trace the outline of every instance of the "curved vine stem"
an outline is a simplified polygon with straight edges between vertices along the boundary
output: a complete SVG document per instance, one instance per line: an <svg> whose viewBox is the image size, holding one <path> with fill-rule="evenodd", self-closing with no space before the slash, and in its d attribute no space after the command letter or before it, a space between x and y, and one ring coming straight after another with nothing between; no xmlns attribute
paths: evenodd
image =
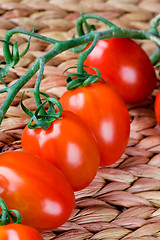
<svg viewBox="0 0 160 240"><path fill-rule="evenodd" d="M31 32L26 30L20 29L16 28L18 29L13 29L9 30L6 32L4 41L3 46L3 50L4 56L6 63L10 63L12 60L12 55L10 51L8 41L9 43L11 38L14 34L18 33L23 34L28 36L37 38L44 41L54 44L60 41L54 39L43 36L38 34L33 31Z"/></svg>
<svg viewBox="0 0 160 240"><path fill-rule="evenodd" d="M21 29L14 29L7 31L5 37L3 41L3 47L4 57L7 65L7 71L17 63L21 55L18 55L17 51L18 45L15 45L15 51L10 51L9 45L11 45L10 40L13 35L18 33L37 38L53 44L53 48L49 52L44 54L43 57L38 58L27 72L21 77L12 85L6 88L0 89L0 93L7 92L7 96L2 105L0 109L0 125L6 113L14 98L19 91L33 76L39 69L41 73L39 77L35 86L34 92L36 97L36 93L35 89L39 87L41 75L43 74L44 65L54 57L62 52L81 46L85 45L91 42L93 42L90 49L81 54L78 61L78 65L77 72L82 74L83 70L83 64L85 59L90 52L93 48L98 40L103 39L115 38L119 37L137 39L148 39L154 42L157 46L158 50L152 56L152 60L155 64L160 57L160 39L159 34L157 28L159 24L160 20L160 15L156 16L151 22L150 29L149 31L141 30L133 30L121 28L112 23L106 19L97 15L87 14L80 17L77 21L77 27L78 37L70 40L62 41L58 41L38 34L33 31L31 32ZM85 34L83 27L83 24L86 24L86 19L95 19L104 23L109 27L106 31L95 31L93 27L89 28L91 31ZM41 100L38 95L37 99L37 103L41 105ZM40 107L41 111L44 108Z"/></svg>
<svg viewBox="0 0 160 240"><path fill-rule="evenodd" d="M155 35L159 36L158 28L160 21L160 14L159 14L153 18L150 22L150 29Z"/></svg>
<svg viewBox="0 0 160 240"><path fill-rule="evenodd" d="M82 36L86 34L85 33L83 28L84 18L85 20L88 19L95 19L102 22L108 26L108 27L114 29L112 28L117 28L117 26L108 20L98 15L88 14L84 14L86 15L83 15L79 18L77 19L77 23L76 25L78 36Z"/></svg>
<svg viewBox="0 0 160 240"><path fill-rule="evenodd" d="M42 104L42 101L41 101L39 89L40 89L40 85L43 75L45 64L45 60L43 56L41 57L40 58L40 65L38 77L36 82L34 88L33 92L36 104L37 107ZM44 108L42 107L40 111L43 115L44 114L46 113Z"/></svg>
<svg viewBox="0 0 160 240"><path fill-rule="evenodd" d="M77 73L81 73L80 74L84 72L84 62L86 59L88 55L89 55L96 45L99 39L99 34L98 32L94 32L94 39L90 47L86 50L81 53L80 52L77 68Z"/></svg>

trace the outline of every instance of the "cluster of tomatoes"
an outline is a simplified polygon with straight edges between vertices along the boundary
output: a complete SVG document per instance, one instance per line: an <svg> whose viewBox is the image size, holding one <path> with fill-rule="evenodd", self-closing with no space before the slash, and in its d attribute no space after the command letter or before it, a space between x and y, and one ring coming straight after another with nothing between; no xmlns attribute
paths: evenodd
<svg viewBox="0 0 160 240"><path fill-rule="evenodd" d="M100 40L94 49L85 61L85 65L94 67L100 70L103 79L84 87L80 87L66 92L59 98L63 108L63 112L59 119L55 120L48 129L36 128L38 129L31 129L26 126L22 135L22 143L23 151L11 152L7 152L0 155L0 174L1 178L0 195L5 201L8 207L17 209L22 214L22 223L30 226L39 230L55 229L67 221L73 210L75 201L74 192L83 189L91 183L95 176L99 166L105 166L113 164L121 157L127 145L130 132L130 119L125 102L135 102L143 100L150 95L156 86L157 79L154 69L147 55L132 39L116 38L117 39ZM87 69L88 72L92 73L92 69ZM31 239L43 239L39 237Z"/></svg>
<svg viewBox="0 0 160 240"><path fill-rule="evenodd" d="M118 90L123 100L127 103L135 103L141 101L145 99L152 93L155 88L157 84L157 79L154 68L150 60L146 54L139 45L137 45L134 41L130 39L120 38L114 38L112 39L99 41L98 43L85 62L85 64L99 69L103 78L112 83ZM159 90L157 96L156 94L154 109L157 122L160 127L160 92ZM94 71L91 69L86 69L90 74Z"/></svg>

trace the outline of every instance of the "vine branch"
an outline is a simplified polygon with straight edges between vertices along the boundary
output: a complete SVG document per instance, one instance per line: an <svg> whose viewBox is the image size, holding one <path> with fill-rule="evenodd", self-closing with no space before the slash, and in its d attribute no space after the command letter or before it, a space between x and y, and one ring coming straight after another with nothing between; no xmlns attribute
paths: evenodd
<svg viewBox="0 0 160 240"><path fill-rule="evenodd" d="M40 83L42 77L45 64L57 55L67 50L71 50L77 52L84 50L84 49L88 43L92 42L91 46L86 51L82 52L79 56L77 68L77 76L81 76L81 82L87 84L87 78L89 83L95 81L95 77L100 77L98 71L96 76L88 76L87 74L82 77L83 74L85 73L83 64L88 55L94 48L98 40L105 39L122 37L124 38L141 39L147 39L152 41L157 45L157 50L152 54L151 59L152 63L156 64L160 57L160 38L158 30L158 26L160 21L160 14L153 18L150 23L150 27L149 31L141 30L133 30L121 28L117 26L108 20L100 16L92 14L81 15L81 16L77 21L77 31L78 37L73 39L64 41L60 41L43 36L36 33L34 31L30 32L26 30L20 29L14 29L7 31L3 41L3 49L4 57L6 65L4 69L0 68L2 77L6 76L9 70L16 65L20 58L27 52L29 48L29 43L24 54L19 55L17 42L16 44L12 44L10 40L13 35L18 33L26 35L30 37L34 37L47 42L53 44L53 48L48 52L43 55L43 57L37 58L33 65L28 70L25 74L21 77L11 86L0 89L0 93L7 92L7 96L2 105L0 109L0 125L6 113L14 98L19 91L33 76L40 69L40 74L35 85L34 91L33 91L37 105L40 105L40 112L45 115L43 108L43 103L41 102L39 89ZM88 25L86 19L95 19L102 22L107 26L107 30L103 31L96 31L93 25ZM50 102L50 109L52 109L51 104L52 100L48 98L45 100ZM72 90L72 87L69 79L70 86ZM10 48L13 48L11 53ZM80 86L77 79L78 86ZM85 30L87 31L85 34Z"/></svg>

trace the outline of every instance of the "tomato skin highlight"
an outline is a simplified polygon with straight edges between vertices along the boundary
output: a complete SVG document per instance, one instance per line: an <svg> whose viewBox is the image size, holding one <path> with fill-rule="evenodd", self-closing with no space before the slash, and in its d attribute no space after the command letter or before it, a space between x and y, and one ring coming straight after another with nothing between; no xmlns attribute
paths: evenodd
<svg viewBox="0 0 160 240"><path fill-rule="evenodd" d="M100 70L102 78L112 83L118 90L122 98L125 102L132 103L144 100L152 93L156 86L157 80L154 68L149 58L143 49L135 42L131 39L123 38L111 38L113 39L100 40L84 62L84 65L91 67L94 67ZM96 73L91 69L85 68L87 72L92 73Z"/></svg>
<svg viewBox="0 0 160 240"><path fill-rule="evenodd" d="M100 153L100 166L105 166L110 165L115 162L120 158L124 151L128 142L130 131L130 120L127 108L117 91L110 83L98 81L85 87L80 87L66 92L61 96L60 101L64 110L68 110L74 112L83 119L94 134L96 138Z"/></svg>
<svg viewBox="0 0 160 240"><path fill-rule="evenodd" d="M9 209L15 209L20 212L22 219L22 224L30 226L39 230L49 230L54 229L60 226L67 221L71 214L73 210L75 201L74 193L70 185L65 177L58 169L48 162L40 158L24 152L17 151L11 152L13 151L0 154L0 179L1 183L0 190L0 196L5 202Z"/></svg>
<svg viewBox="0 0 160 240"><path fill-rule="evenodd" d="M49 161L57 167L65 175L72 187L74 191L80 190L84 188L90 184L94 178L97 172L99 166L100 156L99 150L94 136L85 123L78 116L71 112L64 110L60 118L55 120L47 130L39 129L29 129L27 125L22 133L22 137L21 139L23 150L31 153L41 157ZM35 143L35 147L33 149L33 142Z"/></svg>
<svg viewBox="0 0 160 240"><path fill-rule="evenodd" d="M8 225L0 226L0 239L3 240L44 240L43 238L37 230L31 227L25 225L19 224L6 224Z"/></svg>

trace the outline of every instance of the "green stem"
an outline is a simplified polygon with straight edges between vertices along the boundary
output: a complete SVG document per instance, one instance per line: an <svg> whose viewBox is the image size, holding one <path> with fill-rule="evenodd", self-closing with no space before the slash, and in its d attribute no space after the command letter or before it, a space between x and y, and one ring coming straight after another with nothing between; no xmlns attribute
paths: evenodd
<svg viewBox="0 0 160 240"><path fill-rule="evenodd" d="M160 48L157 48L155 52L150 56L150 59L153 65L156 65L157 61L158 62L160 58Z"/></svg>
<svg viewBox="0 0 160 240"><path fill-rule="evenodd" d="M33 92L36 104L37 107L42 104L41 98L40 97L40 93L39 88L40 90L40 85L43 75L45 63L45 59L44 57L40 57L40 65L38 77L35 84ZM40 113L43 115L47 114L46 113L46 112L43 106L42 107L40 110Z"/></svg>
<svg viewBox="0 0 160 240"><path fill-rule="evenodd" d="M77 68L77 73L78 73L82 74L84 71L84 62L86 59L88 55L89 55L96 45L99 39L99 35L98 32L92 32L94 39L91 45L88 49L81 53L80 52Z"/></svg>
<svg viewBox="0 0 160 240"><path fill-rule="evenodd" d="M95 19L102 22L107 25L107 26L111 28L113 27L117 27L117 26L108 20L98 15L90 14L86 14L82 16L77 19L77 23L76 25L78 36L83 36L85 34L83 28L84 18L87 19Z"/></svg>
<svg viewBox="0 0 160 240"><path fill-rule="evenodd" d="M12 60L12 56L10 52L9 45L8 43L11 37L15 34L20 33L28 36L37 38L44 41L54 44L60 41L54 39L43 36L36 33L21 29L12 29L8 31L7 31L5 35L3 46L4 57L6 62L7 63L8 63Z"/></svg>
<svg viewBox="0 0 160 240"><path fill-rule="evenodd" d="M150 22L150 29L155 35L159 36L159 33L157 28L158 28L160 21L160 14L159 14L153 18Z"/></svg>
<svg viewBox="0 0 160 240"><path fill-rule="evenodd" d="M148 39L154 42L157 46L157 48L155 52L151 55L150 59L153 65L154 65L159 61L160 57L160 37L155 35L150 34L150 32L147 32L146 35L146 39Z"/></svg>

